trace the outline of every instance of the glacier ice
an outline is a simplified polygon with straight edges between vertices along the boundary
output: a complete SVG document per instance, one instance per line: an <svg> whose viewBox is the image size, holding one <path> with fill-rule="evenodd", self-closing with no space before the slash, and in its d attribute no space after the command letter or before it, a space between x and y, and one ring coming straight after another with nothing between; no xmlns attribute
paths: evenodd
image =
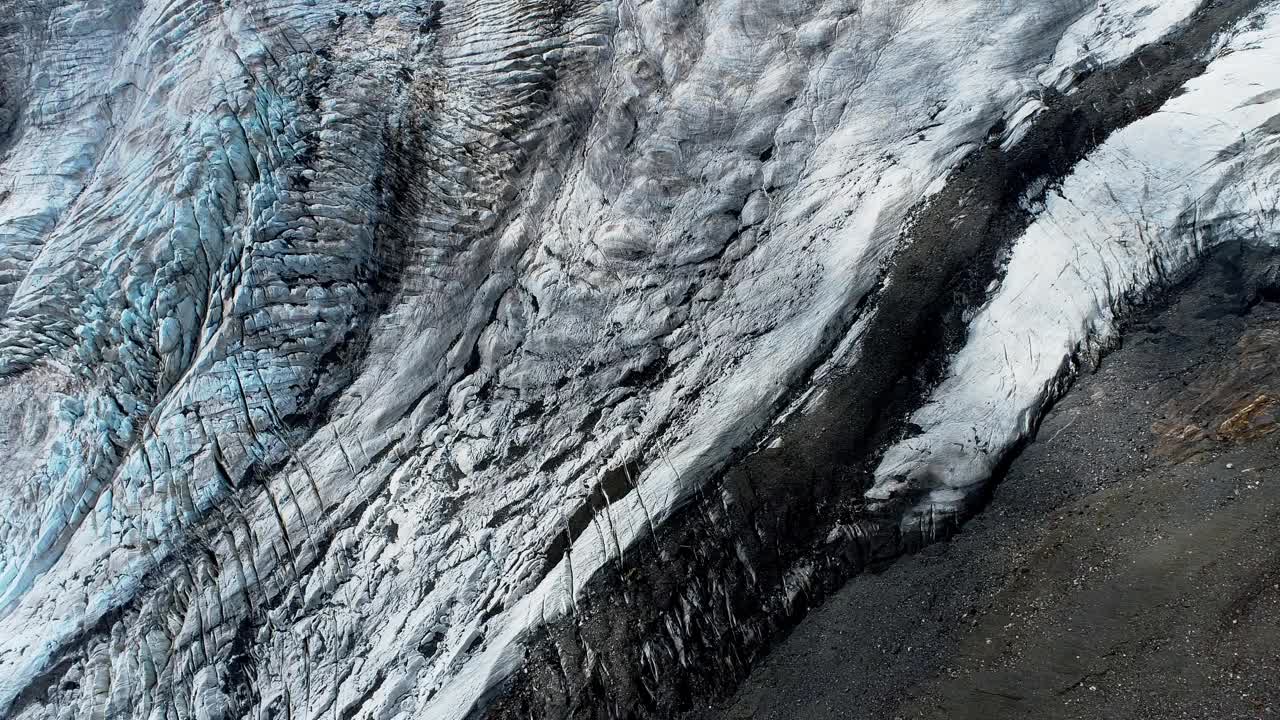
<svg viewBox="0 0 1280 720"><path fill-rule="evenodd" d="M8 0L0 38L0 402L0 629L0 717L465 717L519 670L538 628L571 614L594 576L668 523L746 453L788 441L770 433L779 419L801 413L864 353L868 317L895 312L876 300L918 208L940 194L975 149L1024 143L1051 93L1063 94L1197 19L1205 4L1183 0L829 0L471 1L201 0ZM879 503L910 495L906 524L957 510L1033 423L1076 354L1108 342L1127 303L1183 271L1222 237L1275 242L1277 6L1262 7L1213 46L1206 70L1158 112L1118 131L1044 194L1028 197L1034 222L1013 241L1003 277L977 312L944 380L910 419L922 431L888 448L868 496Z"/></svg>
<svg viewBox="0 0 1280 720"><path fill-rule="evenodd" d="M887 450L869 496L884 501L909 486L922 494L907 523L931 522L933 513L956 513L974 486L988 479L1005 452L1031 432L1045 405L1080 363L1096 362L1100 350L1115 339L1118 318L1145 294L1184 277L1204 254L1226 240L1267 247L1280 243L1276 225L1280 203L1280 85L1271 70L1280 59L1280 14L1272 12L1255 18L1215 48L1206 72L1153 114L1116 132L1038 203L1035 222L1015 241L1003 280L970 324L971 341L952 359L948 376L911 419L923 432Z"/></svg>

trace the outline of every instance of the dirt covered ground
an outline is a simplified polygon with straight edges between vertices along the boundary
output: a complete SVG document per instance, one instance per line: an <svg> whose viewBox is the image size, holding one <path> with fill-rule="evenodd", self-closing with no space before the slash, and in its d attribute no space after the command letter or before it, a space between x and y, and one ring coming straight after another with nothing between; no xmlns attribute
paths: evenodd
<svg viewBox="0 0 1280 720"><path fill-rule="evenodd" d="M1258 294L1238 270L1250 264L1237 248L1213 257L1200 275L1129 325L1122 346L1078 382L1045 419L1036 438L1009 467L987 506L952 539L854 580L813 612L756 668L734 697L694 717L811 720L830 718L1280 718L1280 433L1280 305Z"/></svg>

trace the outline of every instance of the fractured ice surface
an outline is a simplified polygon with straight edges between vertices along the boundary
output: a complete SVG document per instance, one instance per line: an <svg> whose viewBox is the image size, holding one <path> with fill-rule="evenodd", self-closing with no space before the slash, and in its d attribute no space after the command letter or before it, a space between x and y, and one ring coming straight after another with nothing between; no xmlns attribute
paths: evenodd
<svg viewBox="0 0 1280 720"><path fill-rule="evenodd" d="M0 37L0 453L0 717L460 717L519 665L527 633L569 610L591 574L662 523L804 392L811 368L869 351L857 342L861 307L896 248L905 216L1003 119L1012 144L1048 85L1068 90L1077 72L1102 69L1187 19L1196 3L987 0L452 1L347 3L334 0L63 2L7 2ZM925 473L941 482L921 507L955 502L1025 428L1067 353L1105 337L1118 300L1189 261L1211 229L1264 239L1274 206L1275 97L1273 15L1234 38L1189 92L1085 161L1016 246L1005 281L978 318L949 380L914 420L925 433L890 451L875 495ZM602 494L609 507L582 522L579 509Z"/></svg>
<svg viewBox="0 0 1280 720"><path fill-rule="evenodd" d="M949 375L911 420L924 431L887 451L870 496L884 500L905 489L926 490L908 524L961 506L974 486L986 480L1007 449L1031 432L1045 402L1057 391L1057 380L1114 338L1118 316L1148 289L1163 286L1185 274L1205 252L1222 241L1243 241L1265 247L1280 245L1280 75L1280 13L1272 9L1238 30L1218 48L1205 74L1187 83L1184 94L1169 101L1158 112L1115 133L1043 199L1036 222L1016 242L1002 283L970 325L970 341L952 360Z"/></svg>

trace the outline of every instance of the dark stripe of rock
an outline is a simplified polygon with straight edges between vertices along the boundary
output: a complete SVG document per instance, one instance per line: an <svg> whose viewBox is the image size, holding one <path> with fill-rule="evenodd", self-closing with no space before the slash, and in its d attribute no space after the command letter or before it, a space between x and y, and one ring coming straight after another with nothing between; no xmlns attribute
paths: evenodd
<svg viewBox="0 0 1280 720"><path fill-rule="evenodd" d="M653 542L636 544L617 567L592 579L574 614L539 632L529 644L524 666L476 716L505 718L670 718L732 690L773 639L852 575L881 565L953 530L954 525L930 528L927 536L904 537L897 527L910 498L870 513L862 500L877 458L887 443L909 432L903 420L923 399L965 337L964 311L981 303L986 286L1001 275L1001 256L1034 219L1018 201L1039 181L1050 186L1114 132L1154 112L1191 79L1203 73L1214 36L1251 13L1261 2L1208 1L1182 29L1117 65L1080 79L1075 93L1044 97L1046 107L1022 141L1003 152L995 139L1003 128L992 128L992 141L972 153L933 200L914 211L903 245L877 295L867 306L879 309L866 332L865 352L851 368L825 383L825 394L816 410L793 417L771 432L782 438L782 446L745 455L660 530Z"/></svg>

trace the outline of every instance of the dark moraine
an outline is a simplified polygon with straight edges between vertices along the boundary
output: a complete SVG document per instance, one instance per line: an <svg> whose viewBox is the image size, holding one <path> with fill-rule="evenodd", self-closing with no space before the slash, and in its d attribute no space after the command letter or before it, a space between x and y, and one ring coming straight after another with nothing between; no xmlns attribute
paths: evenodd
<svg viewBox="0 0 1280 720"><path fill-rule="evenodd" d="M1181 31L1112 68L1085 78L1072 95L1053 97L1024 140L1006 153L993 143L974 152L932 202L914 211L907 239L874 302L880 308L866 335L865 346L877 348L827 384L817 409L778 425L781 447L748 453L647 543L630 550L621 566L594 579L573 617L558 622L531 644L526 665L497 695L483 716L494 718L559 718L670 717L697 709L732 691L777 637L861 570L884 568L896 558L953 532L962 518L928 530L928 537L904 537L899 531L900 507L868 512L862 498L881 449L908 431L903 421L941 374L948 356L965 340L964 312L980 300L982 289L1000 273L1000 255L1031 220L1018 201L1035 182L1058 180L1112 132L1154 112L1186 82L1204 71L1207 53L1219 31L1251 13L1257 2L1208 2ZM849 611L841 616L853 638L873 620ZM775 698L792 713L808 692L797 685L795 693ZM904 679L885 672L874 694L902 687ZM834 673L860 673L830 657L823 661ZM957 221L952 210L963 197L968 213ZM832 704L833 718L856 710ZM791 666L803 673L809 664L798 661Z"/></svg>
<svg viewBox="0 0 1280 720"><path fill-rule="evenodd" d="M1203 274L1172 294L1169 306L1133 319L1123 345L1097 371L1082 378L1045 418L1034 441L1012 462L989 504L954 537L897 562L882 573L863 575L833 595L772 652L731 699L691 717L808 720L831 718L1267 718L1280 709L1280 493L1277 421L1280 416L1280 305L1239 269L1274 267L1275 259L1249 254L1237 246L1216 254Z"/></svg>

